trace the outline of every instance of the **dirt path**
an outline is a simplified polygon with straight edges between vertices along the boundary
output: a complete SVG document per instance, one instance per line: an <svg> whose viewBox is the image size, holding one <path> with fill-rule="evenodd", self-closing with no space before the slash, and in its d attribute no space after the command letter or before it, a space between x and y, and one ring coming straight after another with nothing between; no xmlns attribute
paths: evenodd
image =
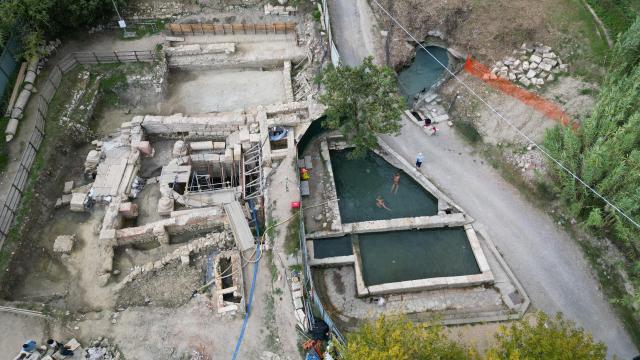
<svg viewBox="0 0 640 360"><path fill-rule="evenodd" d="M423 152L425 159L422 171L470 215L476 219L476 224L485 228L527 291L535 307L549 313L562 312L579 325L592 332L595 338L608 344L610 356L615 354L623 358L630 358L638 352L600 289L598 282L581 250L574 240L545 213L532 205L494 169L483 161L452 129L442 125L438 137L430 137L418 130L417 126L405 121L400 137L383 136L386 142L408 160L412 161L418 152Z"/></svg>
<svg viewBox="0 0 640 360"><path fill-rule="evenodd" d="M374 38L371 33L373 29L371 21L373 17L371 10L365 0L328 0L331 19L332 30L334 34L334 40L343 63L350 66L358 65L366 56L374 54ZM365 13L368 16L360 16Z"/></svg>

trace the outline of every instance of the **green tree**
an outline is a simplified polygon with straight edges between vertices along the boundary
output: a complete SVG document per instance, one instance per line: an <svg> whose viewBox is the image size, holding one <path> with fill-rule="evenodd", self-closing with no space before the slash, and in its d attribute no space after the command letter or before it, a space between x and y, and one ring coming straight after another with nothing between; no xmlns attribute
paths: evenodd
<svg viewBox="0 0 640 360"><path fill-rule="evenodd" d="M552 155L636 222L640 222L640 130L640 46L640 16L635 21L626 32L620 35L609 57L609 70L591 115L585 119L577 130L557 127L548 131L545 136L544 145ZM612 238L630 261L638 263L640 256L640 230L615 209L576 181L572 176L550 162L550 168L555 180L556 192L569 209L570 215L580 220L598 235ZM631 303L640 304L640 292L631 297ZM633 275L637 284L640 272Z"/></svg>
<svg viewBox="0 0 640 360"><path fill-rule="evenodd" d="M25 58L35 55L40 41L47 37L53 38L65 32L86 27L100 21L110 18L114 12L112 0L7 0L0 2L0 33L6 38L8 34L17 29L22 33L25 50ZM125 0L116 0L116 4L122 5Z"/></svg>
<svg viewBox="0 0 640 360"><path fill-rule="evenodd" d="M401 127L400 121L405 105L404 99L399 95L395 74L391 68L374 65L372 57L367 57L359 67L330 67L321 74L321 82L325 87L325 91L319 98L320 102L327 106L326 115L323 126L332 129L339 129L344 136L356 146L352 154L356 157L364 155L368 149L377 147L377 134L398 134Z"/></svg>
<svg viewBox="0 0 640 360"><path fill-rule="evenodd" d="M389 318L382 316L376 320L363 325L347 336L347 344L338 346L339 351L343 360L424 360L461 360L470 358L472 354L470 350L448 339L442 327L437 325L431 326L424 324L415 324L404 318Z"/></svg>
<svg viewBox="0 0 640 360"><path fill-rule="evenodd" d="M540 311L532 325L525 318L507 327L502 325L496 336L496 345L486 351L486 360L518 360L522 359L533 360L562 360L566 359L579 360L591 360L606 359L606 345L594 342L592 336L581 329L575 328L573 323L564 319L561 314L557 314L554 318L550 318Z"/></svg>

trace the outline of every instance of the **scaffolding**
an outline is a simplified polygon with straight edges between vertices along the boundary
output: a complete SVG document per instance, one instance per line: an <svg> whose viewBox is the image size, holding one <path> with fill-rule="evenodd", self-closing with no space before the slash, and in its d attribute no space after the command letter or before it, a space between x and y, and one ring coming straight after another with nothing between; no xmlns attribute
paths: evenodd
<svg viewBox="0 0 640 360"><path fill-rule="evenodd" d="M242 158L242 168L241 166L242 174L241 180L242 182L243 196L245 200L254 199L262 195L263 189L262 156L262 148L261 143L257 143L250 148L250 149L243 153Z"/></svg>

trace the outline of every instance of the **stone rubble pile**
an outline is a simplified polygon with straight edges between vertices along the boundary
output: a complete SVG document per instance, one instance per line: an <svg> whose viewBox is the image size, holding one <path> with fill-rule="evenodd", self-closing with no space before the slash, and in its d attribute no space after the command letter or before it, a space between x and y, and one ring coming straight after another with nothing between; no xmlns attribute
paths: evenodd
<svg viewBox="0 0 640 360"><path fill-rule="evenodd" d="M187 245L179 247L159 260L149 262L141 266L136 266L132 268L130 273L122 280L121 284L124 285L132 282L142 275L163 269L168 264L180 262L181 266L188 266L190 262L190 256L199 254L212 248L227 249L233 247L231 235L227 233L208 233L203 237L193 240Z"/></svg>
<svg viewBox="0 0 640 360"><path fill-rule="evenodd" d="M273 5L269 3L267 3L264 7L264 11L265 15L295 15L297 12L297 7L293 6Z"/></svg>
<svg viewBox="0 0 640 360"><path fill-rule="evenodd" d="M491 70L491 74L484 75L488 79L502 78L513 82L517 82L527 87L532 85L538 87L555 80L558 74L568 71L568 64L563 63L556 53L552 51L552 48L538 43L531 45L524 43L521 48L513 51L513 56L507 56L501 61L496 62Z"/></svg>
<svg viewBox="0 0 640 360"><path fill-rule="evenodd" d="M124 359L120 352L115 345L109 343L108 339L102 337L98 337L98 338L90 342L91 346L85 350L85 358L91 360L113 360Z"/></svg>

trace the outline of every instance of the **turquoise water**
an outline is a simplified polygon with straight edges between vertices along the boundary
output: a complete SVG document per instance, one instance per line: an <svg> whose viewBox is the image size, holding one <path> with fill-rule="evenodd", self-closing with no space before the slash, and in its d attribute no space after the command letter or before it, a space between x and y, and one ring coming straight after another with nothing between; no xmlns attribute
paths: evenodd
<svg viewBox="0 0 640 360"><path fill-rule="evenodd" d="M360 251L364 281L367 286L388 283L429 278L478 274L479 269L464 229L458 227L454 228L432 229L373 233L359 234L357 241Z"/></svg>
<svg viewBox="0 0 640 360"><path fill-rule="evenodd" d="M319 259L340 256L346 256L353 255L353 252L351 239L351 235L348 235L340 237L333 238L317 239L313 240L314 258Z"/></svg>
<svg viewBox="0 0 640 360"><path fill-rule="evenodd" d="M408 103L412 105L414 96L424 89L429 90L429 88L439 80L444 72L444 68L439 64L426 52L422 48L418 47L416 51L416 55L414 60L410 66L402 70L398 75L399 85L401 92L406 98ZM443 65L448 66L448 54L446 49L434 46L428 46L427 48Z"/></svg>
<svg viewBox="0 0 640 360"><path fill-rule="evenodd" d="M423 216L437 215L437 199L404 172L400 171L401 176L399 190L394 195L391 191L392 179L398 169L373 152L368 152L363 159L348 159L349 150L330 151L331 161L339 204L342 223L351 223L364 221ZM376 198L380 194L390 211L376 207Z"/></svg>

